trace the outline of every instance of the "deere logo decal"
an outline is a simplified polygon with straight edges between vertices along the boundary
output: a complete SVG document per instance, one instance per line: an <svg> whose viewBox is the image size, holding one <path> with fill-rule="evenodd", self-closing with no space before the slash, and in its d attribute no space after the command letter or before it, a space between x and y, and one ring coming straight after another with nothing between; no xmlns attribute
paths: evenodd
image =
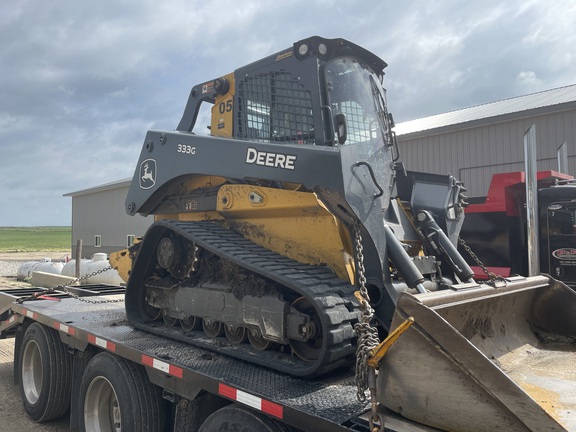
<svg viewBox="0 0 576 432"><path fill-rule="evenodd" d="M293 170L295 169L296 156L287 154L267 152L260 151L249 147L247 151L245 162L248 164L253 164L263 166Z"/></svg>
<svg viewBox="0 0 576 432"><path fill-rule="evenodd" d="M153 159L146 159L141 163L140 168L140 175L139 173L140 180L139 184L142 189L150 189L155 185L156 181L156 161Z"/></svg>

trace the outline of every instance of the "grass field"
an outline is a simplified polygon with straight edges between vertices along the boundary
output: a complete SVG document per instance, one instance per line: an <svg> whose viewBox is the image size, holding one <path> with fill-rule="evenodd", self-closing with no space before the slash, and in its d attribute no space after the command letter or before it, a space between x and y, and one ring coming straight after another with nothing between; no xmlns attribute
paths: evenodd
<svg viewBox="0 0 576 432"><path fill-rule="evenodd" d="M69 251L71 243L71 227L47 226L49 227L0 227L0 252L24 252L47 251Z"/></svg>

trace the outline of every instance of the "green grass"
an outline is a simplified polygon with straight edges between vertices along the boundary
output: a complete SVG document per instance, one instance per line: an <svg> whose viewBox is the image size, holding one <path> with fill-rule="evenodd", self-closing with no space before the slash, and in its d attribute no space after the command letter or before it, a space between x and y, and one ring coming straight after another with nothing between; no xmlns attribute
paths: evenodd
<svg viewBox="0 0 576 432"><path fill-rule="evenodd" d="M71 227L48 226L46 227L0 227L0 252L24 252L47 251L69 251L71 246L71 235L72 237Z"/></svg>

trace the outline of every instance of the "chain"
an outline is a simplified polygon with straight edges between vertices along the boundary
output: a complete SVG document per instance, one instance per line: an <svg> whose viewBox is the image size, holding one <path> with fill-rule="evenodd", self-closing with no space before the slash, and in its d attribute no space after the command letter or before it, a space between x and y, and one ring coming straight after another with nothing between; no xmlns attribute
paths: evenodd
<svg viewBox="0 0 576 432"><path fill-rule="evenodd" d="M17 303L22 303L29 300L33 300L43 295L50 294L58 291L63 292L75 299L87 303L95 304L108 303L114 303L123 302L124 298L104 300L94 300L86 297L82 297L74 293L70 292L66 285L61 284L51 288L47 289L39 293L35 293L29 297L18 299ZM68 285L70 285L84 281L92 277L113 269L112 265L74 279L68 282Z"/></svg>
<svg viewBox="0 0 576 432"><path fill-rule="evenodd" d="M479 266L489 279L486 283L495 286L498 282L503 283L505 287L507 283L505 278L496 274L488 269L478 257L466 243L463 239L459 237L458 242L470 256L478 266Z"/></svg>
<svg viewBox="0 0 576 432"><path fill-rule="evenodd" d="M355 249L358 272L359 296L356 296L360 302L361 314L361 318L360 322L355 324L354 329L358 337L356 355L356 370L355 377L357 389L357 397L360 402L366 402L367 398L365 393L368 388L368 383L369 367L367 362L371 352L379 343L378 331L371 324L374 312L370 304L370 298L366 286L366 282L362 238L358 224L355 224Z"/></svg>

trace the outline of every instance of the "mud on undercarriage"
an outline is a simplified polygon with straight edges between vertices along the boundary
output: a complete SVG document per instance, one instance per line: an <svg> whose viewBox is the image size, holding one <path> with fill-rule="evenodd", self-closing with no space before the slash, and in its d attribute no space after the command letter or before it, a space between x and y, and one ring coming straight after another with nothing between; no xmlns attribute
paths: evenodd
<svg viewBox="0 0 576 432"><path fill-rule="evenodd" d="M212 222L159 221L149 230L138 254L127 289L127 299L138 297L138 301L127 301L127 314L130 321L137 327L178 340L212 349L296 376L316 376L354 363L355 337L353 326L358 319L358 311L353 298L354 287L336 277L330 269L324 266L311 266L297 262L256 245L238 234Z"/></svg>

